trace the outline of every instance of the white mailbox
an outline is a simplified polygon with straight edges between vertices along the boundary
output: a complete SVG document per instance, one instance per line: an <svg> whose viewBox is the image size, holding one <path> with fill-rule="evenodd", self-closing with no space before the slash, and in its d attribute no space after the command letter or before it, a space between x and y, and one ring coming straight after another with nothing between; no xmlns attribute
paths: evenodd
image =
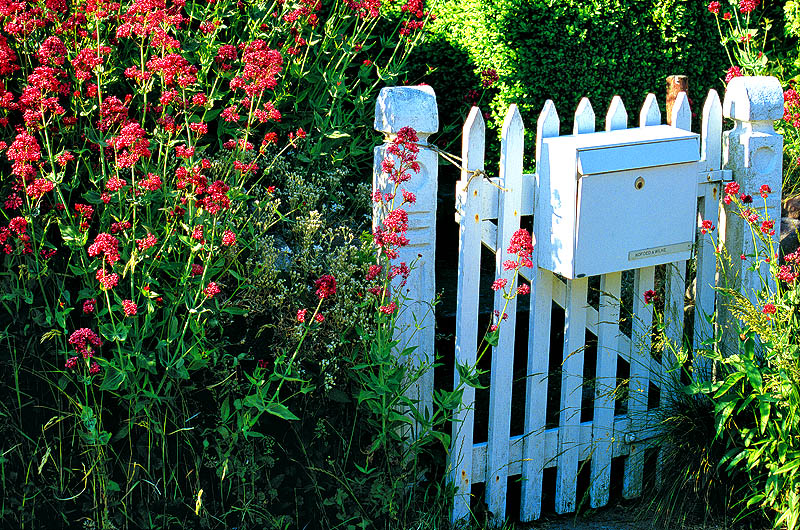
<svg viewBox="0 0 800 530"><path fill-rule="evenodd" d="M547 138L543 140L541 159L538 163L537 224L538 266L572 279L689 259L697 224L696 213L699 135L662 124L649 127Z"/></svg>

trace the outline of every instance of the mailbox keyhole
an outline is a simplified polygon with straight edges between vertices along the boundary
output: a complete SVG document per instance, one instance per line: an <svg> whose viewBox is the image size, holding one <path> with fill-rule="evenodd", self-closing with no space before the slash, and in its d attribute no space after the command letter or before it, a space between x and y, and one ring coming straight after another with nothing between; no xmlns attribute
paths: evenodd
<svg viewBox="0 0 800 530"><path fill-rule="evenodd" d="M638 177L635 181L634 185L637 190L639 190L643 188L645 184L645 180L641 177Z"/></svg>

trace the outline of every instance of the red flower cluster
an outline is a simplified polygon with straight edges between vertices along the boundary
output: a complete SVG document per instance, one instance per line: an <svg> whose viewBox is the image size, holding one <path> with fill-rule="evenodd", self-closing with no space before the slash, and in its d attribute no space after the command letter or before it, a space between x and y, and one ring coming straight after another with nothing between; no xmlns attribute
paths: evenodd
<svg viewBox="0 0 800 530"><path fill-rule="evenodd" d="M739 0L739 8L741 12L746 14L751 12L755 10L760 4L760 0Z"/></svg>
<svg viewBox="0 0 800 530"><path fill-rule="evenodd" d="M121 169L133 167L138 160L142 157L150 157L151 153L149 149L150 143L145 137L145 132L141 127L138 122L132 121L125 125L118 136L112 138L107 141L108 145L116 151L117 157L117 161L116 166Z"/></svg>
<svg viewBox="0 0 800 530"><path fill-rule="evenodd" d="M219 287L216 282L209 282L203 292L208 299L213 298L215 295L220 293L221 291Z"/></svg>
<svg viewBox="0 0 800 530"><path fill-rule="evenodd" d="M481 84L483 88L489 88L500 79L495 69L486 69L481 72Z"/></svg>
<svg viewBox="0 0 800 530"><path fill-rule="evenodd" d="M336 293L336 280L332 275L327 274L320 277L315 283L316 292L315 293L320 300L329 298Z"/></svg>
<svg viewBox="0 0 800 530"><path fill-rule="evenodd" d="M233 246L236 242L236 234L230 230L226 230L223 234L222 239L222 245L227 246Z"/></svg>
<svg viewBox="0 0 800 530"><path fill-rule="evenodd" d="M122 302L123 310L126 316L136 316L138 309L138 305L131 300L123 300Z"/></svg>
<svg viewBox="0 0 800 530"><path fill-rule="evenodd" d="M793 89L789 89L784 92L784 110L783 121L792 124L795 128L800 128L800 94Z"/></svg>
<svg viewBox="0 0 800 530"><path fill-rule="evenodd" d="M346 5L355 12L362 18L368 18L366 17L376 18L380 16L381 0L363 0L359 1L353 0L345 0Z"/></svg>
<svg viewBox="0 0 800 530"><path fill-rule="evenodd" d="M494 281L491 287L492 291L498 291L505 288L507 284L507 279L503 278L499 278Z"/></svg>
<svg viewBox="0 0 800 530"><path fill-rule="evenodd" d="M92 357L94 351L102 347L103 343L97 334L88 328L79 328L71 334L68 340L68 343L73 346L76 352L80 354L85 358Z"/></svg>
<svg viewBox="0 0 800 530"><path fill-rule="evenodd" d="M28 179L34 178L35 170L31 164L41 159L41 149L37 140L27 132L20 132L6 151L6 155L9 160L13 161L11 174Z"/></svg>
<svg viewBox="0 0 800 530"><path fill-rule="evenodd" d="M155 235L149 232L145 238L136 240L137 246L140 251L145 251L152 247L156 245L158 241Z"/></svg>
<svg viewBox="0 0 800 530"><path fill-rule="evenodd" d="M532 235L525 229L519 229L512 235L507 252L518 256L518 260L506 260L503 264L504 270L515 270L524 267L529 268L534 266L531 258L535 242Z"/></svg>
<svg viewBox="0 0 800 530"><path fill-rule="evenodd" d="M104 269L98 269L96 272L96 278L100 283L103 290L113 289L112 288L118 285L119 278L119 274L111 272L107 273Z"/></svg>
<svg viewBox="0 0 800 530"><path fill-rule="evenodd" d="M94 242L87 249L88 255L94 257L102 254L105 261L110 265L112 265L120 260L119 249L119 241L113 236L107 233L99 233L96 237Z"/></svg>
<svg viewBox="0 0 800 530"><path fill-rule="evenodd" d="M84 301L82 308L83 313L86 314L90 314L95 312L96 308L96 299L93 298L88 300Z"/></svg>
<svg viewBox="0 0 800 530"><path fill-rule="evenodd" d="M725 82L728 83L734 78L743 76L743 74L740 67L734 65L729 68L726 74L725 78Z"/></svg>
<svg viewBox="0 0 800 530"><path fill-rule="evenodd" d="M246 44L240 44L240 48L243 49L242 61L244 65L241 75L234 77L230 82L231 90L242 89L249 98L261 96L266 89L274 89L277 84L277 76L282 70L282 64L283 60L279 51L270 49L264 40L256 40Z"/></svg>
<svg viewBox="0 0 800 530"><path fill-rule="evenodd" d="M419 174L420 168L417 158L419 152L419 148L417 144L419 140L416 131L410 127L402 127L386 150L388 154L394 155L394 159L389 157L385 158L382 164L382 171L388 174L389 181L395 183L401 183L410 180L411 176L408 172L412 171Z"/></svg>
<svg viewBox="0 0 800 530"><path fill-rule="evenodd" d="M658 297L655 291L651 289L644 292L643 296L645 304L649 305L656 302L658 298Z"/></svg>

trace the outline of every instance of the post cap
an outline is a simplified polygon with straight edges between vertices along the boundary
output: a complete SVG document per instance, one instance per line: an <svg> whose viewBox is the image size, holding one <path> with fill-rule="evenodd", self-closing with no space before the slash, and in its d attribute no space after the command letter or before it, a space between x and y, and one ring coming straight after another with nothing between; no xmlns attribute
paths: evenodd
<svg viewBox="0 0 800 530"><path fill-rule="evenodd" d="M432 87L428 85L418 86L399 86L382 88L376 101L374 129L378 131L391 134L396 133L403 127L412 127L418 134L431 134L437 132L439 127L438 112L435 93Z"/></svg>
<svg viewBox="0 0 800 530"><path fill-rule="evenodd" d="M723 103L723 113L724 117L742 121L775 121L783 118L783 108L784 104L782 88L778 78L770 76L745 76L733 78L728 84Z"/></svg>

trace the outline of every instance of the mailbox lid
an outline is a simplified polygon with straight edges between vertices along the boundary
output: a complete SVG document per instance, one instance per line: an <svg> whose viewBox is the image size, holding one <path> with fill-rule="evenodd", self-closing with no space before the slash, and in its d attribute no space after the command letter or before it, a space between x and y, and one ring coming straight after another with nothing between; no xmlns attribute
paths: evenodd
<svg viewBox="0 0 800 530"><path fill-rule="evenodd" d="M577 177L651 167L688 163L699 161L700 155L700 138L698 134L665 125L587 134L574 136L577 162Z"/></svg>

